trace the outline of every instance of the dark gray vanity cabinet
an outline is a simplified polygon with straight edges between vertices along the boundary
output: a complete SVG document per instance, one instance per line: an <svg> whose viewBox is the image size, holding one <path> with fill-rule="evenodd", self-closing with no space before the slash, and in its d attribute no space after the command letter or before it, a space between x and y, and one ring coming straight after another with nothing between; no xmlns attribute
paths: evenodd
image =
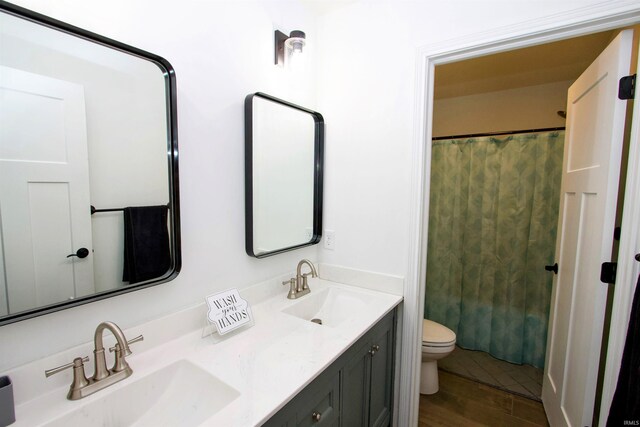
<svg viewBox="0 0 640 427"><path fill-rule="evenodd" d="M344 410L342 414L342 426L363 426L380 427L389 426L393 401L394 343L394 313L390 313L371 330L354 346L346 353L351 355L342 369L342 399Z"/></svg>
<svg viewBox="0 0 640 427"><path fill-rule="evenodd" d="M390 425L393 401L395 309L381 320L321 374L308 386L297 395L282 409L263 425L282 427L304 426L381 427Z"/></svg>

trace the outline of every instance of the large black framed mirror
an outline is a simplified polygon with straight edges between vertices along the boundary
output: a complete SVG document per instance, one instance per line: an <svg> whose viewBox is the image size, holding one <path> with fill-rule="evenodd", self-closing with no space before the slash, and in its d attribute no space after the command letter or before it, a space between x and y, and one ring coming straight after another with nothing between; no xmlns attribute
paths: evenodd
<svg viewBox="0 0 640 427"><path fill-rule="evenodd" d="M252 257L261 258L315 244L320 242L322 231L323 165L324 139L324 122L322 114L263 93L258 92L245 97L245 245L247 254Z"/></svg>
<svg viewBox="0 0 640 427"><path fill-rule="evenodd" d="M6 324L170 281L178 275L181 265L176 88L175 73L170 63L161 57L0 0L0 325Z"/></svg>

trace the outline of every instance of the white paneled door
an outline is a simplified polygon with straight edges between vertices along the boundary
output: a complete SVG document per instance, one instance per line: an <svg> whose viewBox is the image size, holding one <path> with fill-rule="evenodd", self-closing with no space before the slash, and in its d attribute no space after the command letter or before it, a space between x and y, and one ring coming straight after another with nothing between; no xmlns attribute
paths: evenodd
<svg viewBox="0 0 640 427"><path fill-rule="evenodd" d="M592 423L608 286L599 281L601 264L611 260L626 107L627 101L618 100L618 80L629 73L632 41L632 32L628 30L620 33L569 89L560 209L556 255L559 270L554 280L542 397L551 426L588 426Z"/></svg>
<svg viewBox="0 0 640 427"><path fill-rule="evenodd" d="M3 259L0 283L6 290L6 303L9 314L94 293L87 140L84 95L84 88L79 85L0 65L0 233ZM84 247L90 250L89 256L82 258L67 256Z"/></svg>

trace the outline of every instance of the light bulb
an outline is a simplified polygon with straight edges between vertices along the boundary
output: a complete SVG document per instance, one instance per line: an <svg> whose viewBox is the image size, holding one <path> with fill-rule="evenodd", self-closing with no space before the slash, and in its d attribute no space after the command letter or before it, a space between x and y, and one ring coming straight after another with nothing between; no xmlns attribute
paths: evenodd
<svg viewBox="0 0 640 427"><path fill-rule="evenodd" d="M286 48L290 49L292 52L297 53L301 53L303 52L303 48L305 45L305 39L301 37L291 37L286 40L285 44Z"/></svg>
<svg viewBox="0 0 640 427"><path fill-rule="evenodd" d="M292 51L295 53L302 53L304 45L304 41L296 40L291 43L292 47Z"/></svg>

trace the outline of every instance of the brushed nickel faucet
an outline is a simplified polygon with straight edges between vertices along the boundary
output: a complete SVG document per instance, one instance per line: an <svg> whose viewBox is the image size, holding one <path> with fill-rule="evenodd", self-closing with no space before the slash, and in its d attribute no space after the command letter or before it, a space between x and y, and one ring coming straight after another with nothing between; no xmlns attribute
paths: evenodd
<svg viewBox="0 0 640 427"><path fill-rule="evenodd" d="M308 276L314 278L318 277L316 269L311 261L304 259L298 263L296 271L296 277L283 282L283 285L290 285L290 289L287 296L288 299L296 299L309 293L310 291L308 284ZM305 264L311 269L309 273L302 274L302 268Z"/></svg>
<svg viewBox="0 0 640 427"><path fill-rule="evenodd" d="M97 327L94 336L94 356L95 368L94 375L88 380L85 374L84 363L89 361L88 357L78 357L71 363L45 371L45 376L48 377L69 368L73 368L73 380L67 395L68 400L77 400L90 395L130 376L133 372L126 360L126 356L131 354L129 344L141 341L145 338L141 335L131 340L127 341L121 329L114 322L102 322ZM105 328L112 332L117 342L116 346L109 348L110 352L115 352L115 360L112 369L107 369L106 364L105 351L103 343L103 335Z"/></svg>

